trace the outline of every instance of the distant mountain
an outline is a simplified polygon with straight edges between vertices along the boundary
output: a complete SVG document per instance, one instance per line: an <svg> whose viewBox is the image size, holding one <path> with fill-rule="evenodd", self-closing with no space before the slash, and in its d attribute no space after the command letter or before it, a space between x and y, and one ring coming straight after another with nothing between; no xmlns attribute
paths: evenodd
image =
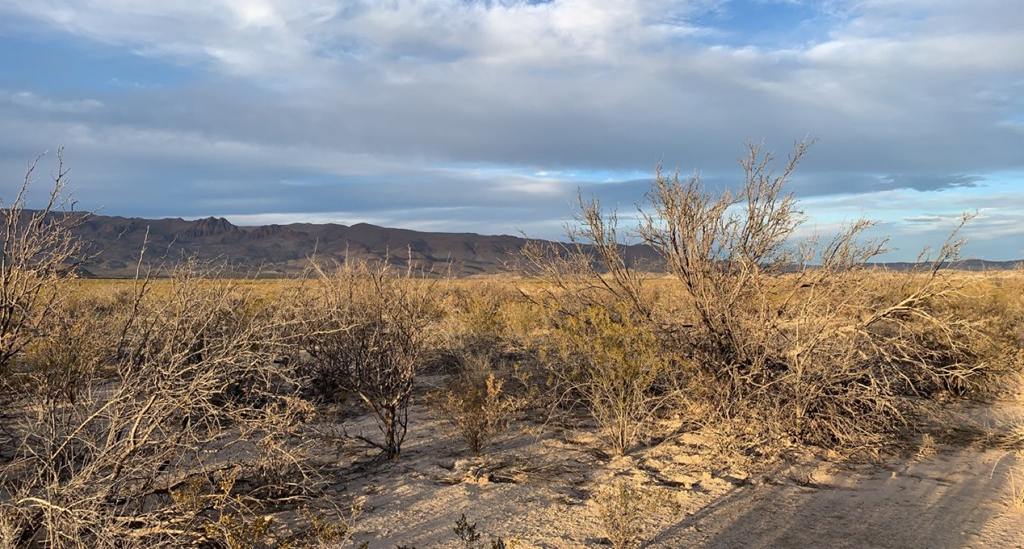
<svg viewBox="0 0 1024 549"><path fill-rule="evenodd" d="M283 276L300 272L314 254L320 258L383 261L398 267L464 276L500 272L517 259L527 239L511 236L489 236L470 233L437 233L388 228L362 223L354 225L296 223L285 225L237 226L222 218L210 217L191 221L178 218L148 219L94 215L86 218L75 234L86 241L95 257L83 265L83 271L97 277L122 277L134 275L139 254L145 243L147 263L172 264L185 257L222 264L237 273L259 273L265 276ZM630 262L650 260L655 257L651 249L644 246L629 246L626 254Z"/></svg>
<svg viewBox="0 0 1024 549"><path fill-rule="evenodd" d="M947 267L954 270L975 271L994 271L1005 270L1024 269L1024 259L1007 261L993 261L977 259L965 259L952 262ZM924 266L920 264L912 262L887 262L875 264L876 266L896 271L908 271Z"/></svg>
<svg viewBox="0 0 1024 549"><path fill-rule="evenodd" d="M440 233L381 227L363 223L354 225L297 223L284 225L237 226L225 219L212 217L195 220L175 218L146 219L72 213L55 215L81 215L84 219L75 232L87 245L92 257L77 271L84 277L129 277L134 275L140 252L145 247L144 261L148 265L173 265L187 257L225 267L233 274L272 276L288 276L302 271L314 254L319 258L342 261L346 259L384 262L403 269L409 267L419 271L462 276L503 272L518 261L527 239L511 236L490 236L471 233ZM664 270L664 263L649 246L636 245L623 248L627 264L653 271ZM1024 260L999 262L979 260L965 260L953 264L951 268L976 271L1024 268ZM875 263L880 268L903 271L915 268L915 263Z"/></svg>

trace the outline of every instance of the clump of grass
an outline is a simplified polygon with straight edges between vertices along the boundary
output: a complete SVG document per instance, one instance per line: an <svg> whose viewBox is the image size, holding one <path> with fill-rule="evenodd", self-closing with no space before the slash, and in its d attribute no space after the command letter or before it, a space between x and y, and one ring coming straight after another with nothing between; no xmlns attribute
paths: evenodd
<svg viewBox="0 0 1024 549"><path fill-rule="evenodd" d="M598 490L595 500L600 525L609 543L616 549L627 549L639 546L643 541L651 525L651 517L664 513L678 511L678 506L668 494L655 490L633 486L623 478Z"/></svg>
<svg viewBox="0 0 1024 549"><path fill-rule="evenodd" d="M445 391L437 397L437 408L443 417L458 429L473 455L478 455L500 435L507 430L516 413L525 405L524 399L504 393L504 381L495 378L490 357L487 353L474 353L464 357L462 361L462 371L454 377Z"/></svg>
<svg viewBox="0 0 1024 549"><path fill-rule="evenodd" d="M1024 509L1024 468L1016 467L1011 467L1007 472L1007 476L1009 483L1009 495L1010 505L1016 509Z"/></svg>

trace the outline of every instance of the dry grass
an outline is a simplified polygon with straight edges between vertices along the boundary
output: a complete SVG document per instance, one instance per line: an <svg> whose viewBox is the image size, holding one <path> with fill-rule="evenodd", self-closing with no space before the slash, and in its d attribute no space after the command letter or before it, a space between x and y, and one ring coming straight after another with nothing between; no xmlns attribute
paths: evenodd
<svg viewBox="0 0 1024 549"><path fill-rule="evenodd" d="M1011 467L1007 472L1009 487L1008 497L1010 505L1016 509L1024 509L1024 468L1016 467Z"/></svg>
<svg viewBox="0 0 1024 549"><path fill-rule="evenodd" d="M291 296L308 282L263 284L216 279L187 269L172 279L156 281L134 293L121 282L80 281L46 331L49 338L27 347L20 382L42 406L3 420L16 453L4 455L2 482L14 496L0 504L7 540L44 540L61 547L131 541L140 545L217 536L227 544L280 546L284 523L256 521L285 499L314 497L322 481L310 447L297 444L295 429L325 413L327 404L304 396L302 370L276 362L281 356L297 356L295 304L274 301L273 294ZM598 423L612 450L620 440L623 450L659 435L660 418L683 412L683 426L744 425L726 452L761 455L785 444L774 431L744 420L742 410L733 410L733 419L713 419L724 412L705 400L706 395L665 375L684 364L673 358L655 369L643 368L672 356L655 335L660 328L646 323L631 327L602 309L590 309L590 316L562 316L560 312L517 316L522 310L537 310L501 284L493 299L500 321L482 326L483 334L473 334L470 319L491 313L468 313L457 305L433 312L431 330L455 330L430 340L437 349L448 348L451 340L485 342L521 362L533 356L549 357L538 363L526 362L526 370L557 360L574 384L548 385L540 370L527 384L514 380L515 391L556 389L563 404L568 396L597 399L626 387L641 387L632 394L638 409L608 407L623 414ZM190 511L168 499L162 508L108 502L152 501L195 482L201 461L215 479L240 467L228 498L217 483L203 485L197 498L204 504ZM992 428L987 446L1019 447L1021 438L1011 424ZM963 296L993 288L985 277L973 275L963 280ZM199 455L228 446L246 450L227 458L197 460ZM480 433L500 434L508 416L503 415ZM891 286L892 280L916 275L882 273L877 284ZM507 388L495 392L497 377L489 393L498 409ZM608 386L587 388L584 368L592 368L589 383L604 380ZM327 509L330 524L339 524L345 512ZM626 368L618 378L595 368ZM582 408L600 420L603 413L596 405ZM495 289L491 280L478 285L480 293ZM661 314L667 299L652 306L653 313ZM1013 472L1014 494L1019 496L1019 475ZM478 282L458 282L468 289ZM295 519L312 527L310 518Z"/></svg>

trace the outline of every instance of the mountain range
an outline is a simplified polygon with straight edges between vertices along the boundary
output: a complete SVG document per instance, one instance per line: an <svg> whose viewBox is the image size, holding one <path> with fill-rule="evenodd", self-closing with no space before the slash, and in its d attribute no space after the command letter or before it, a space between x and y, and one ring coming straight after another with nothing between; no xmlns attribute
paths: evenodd
<svg viewBox="0 0 1024 549"><path fill-rule="evenodd" d="M289 276L302 271L314 255L319 259L383 261L400 268L412 268L418 271L466 276L504 272L518 260L527 239L510 235L494 236L465 233L424 232L359 223L354 225L298 223L281 225L237 226L223 218L211 217L194 220L177 218L151 219L96 215L87 215L75 230L76 235L88 244L90 258L79 268L82 276L110 278L134 276L141 251L145 248L144 263L172 265L187 257L225 267L232 274L271 276ZM624 247L627 263L658 271L664 264L650 247L642 245ZM1003 261L966 260L955 264L956 268L971 270L1010 269L1024 265L1024 261ZM914 263L886 263L881 265L896 271L914 268Z"/></svg>
<svg viewBox="0 0 1024 549"><path fill-rule="evenodd" d="M176 218L148 219L90 215L75 230L75 234L88 243L90 256L80 270L83 276L108 277L134 276L140 252L145 245L145 262L149 264L173 264L186 257L225 266L231 273L288 276L302 271L314 255L320 259L384 261L397 267L464 276L502 272L518 259L527 239L514 236L491 236L467 233L420 232L361 223L353 225L299 223L282 225L238 226L223 218L210 217L194 220ZM625 251L630 262L655 258L653 250L644 246L628 246Z"/></svg>

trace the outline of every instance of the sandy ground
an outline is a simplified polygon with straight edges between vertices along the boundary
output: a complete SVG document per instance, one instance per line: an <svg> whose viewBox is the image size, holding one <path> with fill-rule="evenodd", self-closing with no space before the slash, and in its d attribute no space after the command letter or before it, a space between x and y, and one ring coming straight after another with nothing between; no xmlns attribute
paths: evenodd
<svg viewBox="0 0 1024 549"><path fill-rule="evenodd" d="M640 547L771 548L835 547L840 548L1024 548L1024 509L1012 504L1009 471L1017 470L1018 486L1024 485L1024 459L1010 449L987 448L977 444L928 444L914 455L886 460L885 465L835 464L809 456L772 467L715 463L699 434L687 434L617 459L604 454L598 441L585 430L521 422L481 457L472 457L452 427L421 405L416 405L400 461L373 464L372 451L353 442L339 449L337 489L364 500L365 511L356 524L356 542L367 541L372 549L406 547L463 547L452 528L463 513L487 542L499 535L510 547L573 548L610 546L600 517L602 493L624 482L637 496L631 504L642 533ZM995 421L992 408L987 406L973 426L1024 425L1024 406L1018 401L999 404ZM348 432L375 435L372 419L363 416L345 422Z"/></svg>
<svg viewBox="0 0 1024 549"><path fill-rule="evenodd" d="M731 491L684 521L700 530L699 535L675 536L670 530L664 534L663 546L731 548L805 547L882 548L1024 548L1024 513L1008 504L1005 471L1013 460L1002 459L1001 452L954 450L915 462L867 471L820 472L806 485L785 483L757 488L744 488Z"/></svg>

